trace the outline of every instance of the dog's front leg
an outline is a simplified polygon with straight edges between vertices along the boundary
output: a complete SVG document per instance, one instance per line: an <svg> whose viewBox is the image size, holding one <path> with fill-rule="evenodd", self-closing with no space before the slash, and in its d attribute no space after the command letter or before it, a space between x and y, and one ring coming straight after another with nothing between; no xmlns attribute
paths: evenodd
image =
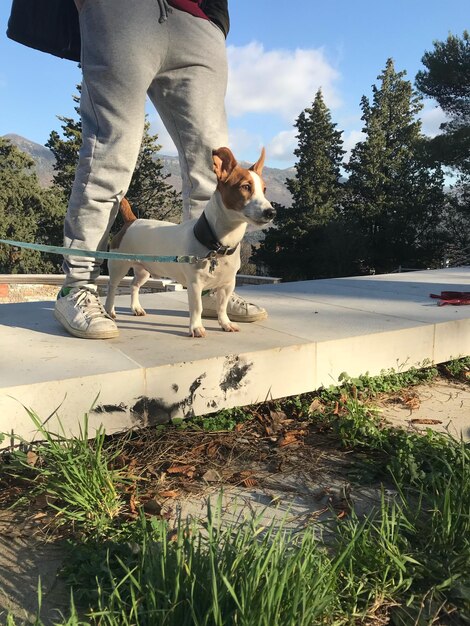
<svg viewBox="0 0 470 626"><path fill-rule="evenodd" d="M145 284L150 277L150 273L142 266L134 266L134 277L132 282L131 291L131 309L136 316L143 316L147 314L140 303L139 296L139 291L141 287Z"/></svg>
<svg viewBox="0 0 470 626"><path fill-rule="evenodd" d="M235 323L231 322L227 314L227 306L235 286L235 280L232 284L223 287L219 287L216 292L217 302L218 321L223 330L227 332L239 332L239 327Z"/></svg>
<svg viewBox="0 0 470 626"><path fill-rule="evenodd" d="M200 286L194 283L188 282L187 289L189 308L190 318L189 337L205 337L206 332L202 322L202 312L203 308L202 301L202 290Z"/></svg>

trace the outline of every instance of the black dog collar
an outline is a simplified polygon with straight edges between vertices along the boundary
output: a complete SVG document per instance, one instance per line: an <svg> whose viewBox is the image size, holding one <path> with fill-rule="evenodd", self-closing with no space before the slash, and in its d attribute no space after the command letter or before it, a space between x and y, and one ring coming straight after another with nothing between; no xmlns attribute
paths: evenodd
<svg viewBox="0 0 470 626"><path fill-rule="evenodd" d="M206 217L204 211L195 224L193 231L196 238L200 243L218 255L224 256L231 255L235 252L239 244L233 247L225 246L218 241Z"/></svg>

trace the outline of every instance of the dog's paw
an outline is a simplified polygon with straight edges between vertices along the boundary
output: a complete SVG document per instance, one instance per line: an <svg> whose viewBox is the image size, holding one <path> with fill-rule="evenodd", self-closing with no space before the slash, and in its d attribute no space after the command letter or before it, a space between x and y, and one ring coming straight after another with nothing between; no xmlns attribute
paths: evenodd
<svg viewBox="0 0 470 626"><path fill-rule="evenodd" d="M146 315L146 311L141 307L133 307L132 310L134 315L137 316L144 316Z"/></svg>
<svg viewBox="0 0 470 626"><path fill-rule="evenodd" d="M232 322L228 322L230 323L221 324L222 327L225 332L239 332L240 329L239 329L238 325L237 325Z"/></svg>
<svg viewBox="0 0 470 626"><path fill-rule="evenodd" d="M116 319L117 318L114 308L110 311L107 311L107 313L112 319Z"/></svg>
<svg viewBox="0 0 470 626"><path fill-rule="evenodd" d="M206 332L205 328L201 326L202 327L195 327L194 329L190 329L189 336L192 337L198 338L202 338L206 336Z"/></svg>

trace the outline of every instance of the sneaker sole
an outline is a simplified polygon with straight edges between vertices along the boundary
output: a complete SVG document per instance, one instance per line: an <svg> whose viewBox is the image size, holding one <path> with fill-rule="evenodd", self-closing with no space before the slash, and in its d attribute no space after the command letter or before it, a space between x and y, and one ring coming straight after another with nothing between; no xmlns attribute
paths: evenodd
<svg viewBox="0 0 470 626"><path fill-rule="evenodd" d="M263 320L268 317L268 312L260 312L260 313L249 315L245 315L229 314L230 321L243 323L244 322L249 323ZM216 310L209 310L207 311L203 311L202 318L211 319L217 319L218 317Z"/></svg>
<svg viewBox="0 0 470 626"><path fill-rule="evenodd" d="M68 333L76 337L86 339L107 339L114 338L119 336L119 331L117 327L113 330L90 333L89 331L83 331L75 328L71 326L63 316L56 310L54 310L54 316L59 323L63 326Z"/></svg>

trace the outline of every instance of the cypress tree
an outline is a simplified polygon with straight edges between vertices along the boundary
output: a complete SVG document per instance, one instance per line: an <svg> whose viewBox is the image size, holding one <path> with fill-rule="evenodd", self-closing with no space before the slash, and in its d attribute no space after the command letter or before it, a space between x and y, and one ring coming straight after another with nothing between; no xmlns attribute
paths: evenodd
<svg viewBox="0 0 470 626"><path fill-rule="evenodd" d="M298 280L318 277L330 271L328 260L329 256L321 253L331 249L328 239L332 233L328 227L339 215L341 196L340 170L343 153L341 131L336 130L336 124L332 123L330 111L325 104L321 90L318 89L312 106L302 111L296 121L298 145L294 153L297 158L295 178L286 180L286 185L292 195L293 202L291 207L276 206L277 214L272 228L268 231L264 240L254 255L255 262L267 266L270 273L288 280Z"/></svg>

